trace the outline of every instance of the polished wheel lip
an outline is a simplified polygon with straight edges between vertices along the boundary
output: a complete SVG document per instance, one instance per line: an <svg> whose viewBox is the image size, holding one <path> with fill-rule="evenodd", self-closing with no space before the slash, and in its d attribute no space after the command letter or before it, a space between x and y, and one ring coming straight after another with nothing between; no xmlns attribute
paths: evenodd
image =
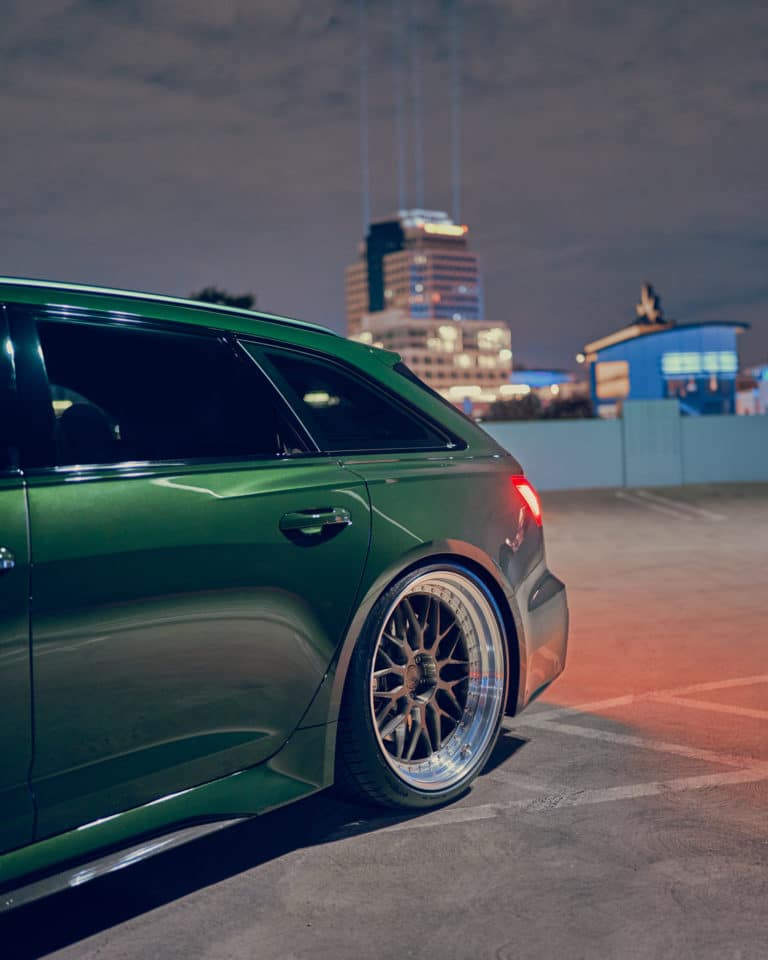
<svg viewBox="0 0 768 960"><path fill-rule="evenodd" d="M505 644L496 608L484 588L471 575L448 569L429 571L411 581L391 603L382 622L371 661L370 706L373 730L382 756L394 773L409 787L426 792L446 791L473 777L497 729L505 692ZM454 637L448 637L446 648L434 637L438 627L427 622L435 613L437 600L444 618L446 609L453 614L455 631L459 636L451 651ZM409 598L419 598L422 605L424 624L415 622ZM441 691L448 687L457 689L453 705ZM443 712L442 735L435 728L435 716ZM405 647L398 656L397 645Z"/></svg>

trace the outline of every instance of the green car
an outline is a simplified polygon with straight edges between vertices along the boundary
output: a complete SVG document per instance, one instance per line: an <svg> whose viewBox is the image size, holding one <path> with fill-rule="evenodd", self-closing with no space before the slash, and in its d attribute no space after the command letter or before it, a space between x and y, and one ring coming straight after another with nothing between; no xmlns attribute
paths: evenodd
<svg viewBox="0 0 768 960"><path fill-rule="evenodd" d="M466 791L493 751L503 715L517 713L563 671L568 619L565 588L546 566L539 499L512 455L415 377L396 355L344 339L321 327L282 318L153 295L2 278L0 298L0 910L90 878L244 816L261 813L335 784L359 800L418 811L449 801Z"/></svg>

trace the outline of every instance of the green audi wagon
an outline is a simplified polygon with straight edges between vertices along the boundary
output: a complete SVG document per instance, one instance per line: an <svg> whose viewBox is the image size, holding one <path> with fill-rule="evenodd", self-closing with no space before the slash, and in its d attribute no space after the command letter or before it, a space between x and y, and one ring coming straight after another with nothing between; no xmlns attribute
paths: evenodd
<svg viewBox="0 0 768 960"><path fill-rule="evenodd" d="M397 355L347 340L309 323L155 295L4 278L0 282L0 910L79 883L241 817L261 813L333 785L362 801L418 811L449 801L465 792L492 752L504 714L516 714L563 671L568 617L564 585L546 568L539 498L515 458L413 375Z"/></svg>

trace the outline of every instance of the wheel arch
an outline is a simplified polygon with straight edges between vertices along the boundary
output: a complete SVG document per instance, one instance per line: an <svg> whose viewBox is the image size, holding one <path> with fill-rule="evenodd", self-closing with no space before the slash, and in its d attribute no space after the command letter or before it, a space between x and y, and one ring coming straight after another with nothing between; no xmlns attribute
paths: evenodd
<svg viewBox="0 0 768 960"><path fill-rule="evenodd" d="M378 599L400 578L421 568L442 561L461 566L477 577L489 591L501 614L508 656L509 674L505 708L505 714L514 714L517 707L519 690L523 689L527 664L521 617L514 591L491 559L474 545L458 540L442 540L423 545L384 569L371 583L357 603L356 610L324 680L302 722L301 727L324 723L334 725L332 739L335 740L335 724L338 719L349 667L353 651L370 613Z"/></svg>

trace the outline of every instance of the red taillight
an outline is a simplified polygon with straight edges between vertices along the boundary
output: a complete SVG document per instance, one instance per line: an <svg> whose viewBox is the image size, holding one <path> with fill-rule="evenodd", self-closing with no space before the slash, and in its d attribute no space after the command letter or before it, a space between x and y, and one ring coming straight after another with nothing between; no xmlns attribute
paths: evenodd
<svg viewBox="0 0 768 960"><path fill-rule="evenodd" d="M537 525L542 526L542 513L540 499L536 491L527 479L523 476L512 476L512 481L513 485L528 507Z"/></svg>

